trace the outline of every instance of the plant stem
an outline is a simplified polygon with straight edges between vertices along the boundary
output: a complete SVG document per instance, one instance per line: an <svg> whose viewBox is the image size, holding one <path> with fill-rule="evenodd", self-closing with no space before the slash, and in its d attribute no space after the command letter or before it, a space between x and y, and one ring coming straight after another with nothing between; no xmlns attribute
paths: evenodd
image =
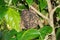
<svg viewBox="0 0 60 40"><path fill-rule="evenodd" d="M47 17L38 11L32 6L30 5L31 10L32 9L39 15L43 18L48 20L48 17Z"/></svg>

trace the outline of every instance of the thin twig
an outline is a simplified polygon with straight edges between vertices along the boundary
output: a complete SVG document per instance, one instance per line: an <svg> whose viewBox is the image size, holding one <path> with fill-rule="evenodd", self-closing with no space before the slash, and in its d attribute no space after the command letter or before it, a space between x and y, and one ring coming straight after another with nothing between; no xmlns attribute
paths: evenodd
<svg viewBox="0 0 60 40"><path fill-rule="evenodd" d="M32 6L30 5L31 10L32 9L39 15L43 18L48 20L48 17L47 17L38 11Z"/></svg>

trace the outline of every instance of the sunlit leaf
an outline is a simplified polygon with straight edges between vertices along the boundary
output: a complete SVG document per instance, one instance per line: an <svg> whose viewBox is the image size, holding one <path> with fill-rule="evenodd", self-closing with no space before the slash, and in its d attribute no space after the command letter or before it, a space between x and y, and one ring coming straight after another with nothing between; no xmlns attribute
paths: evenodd
<svg viewBox="0 0 60 40"><path fill-rule="evenodd" d="M20 30L20 17L19 13L15 10L11 8L10 7L6 13L5 18L7 22L7 27L12 29L16 29L14 30L18 31Z"/></svg>

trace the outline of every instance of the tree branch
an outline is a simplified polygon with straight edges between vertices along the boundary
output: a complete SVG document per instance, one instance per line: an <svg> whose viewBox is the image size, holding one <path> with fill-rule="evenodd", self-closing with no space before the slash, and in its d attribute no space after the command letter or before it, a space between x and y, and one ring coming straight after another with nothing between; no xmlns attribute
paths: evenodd
<svg viewBox="0 0 60 40"><path fill-rule="evenodd" d="M45 0L47 1L48 9L49 13L50 13L52 9L51 0Z"/></svg>
<svg viewBox="0 0 60 40"><path fill-rule="evenodd" d="M49 17L49 21L48 21L50 26L53 28L52 35L52 40L56 40L55 30L54 26L53 17L54 12L56 9L57 8L52 9L52 7L51 0L46 0L48 5Z"/></svg>
<svg viewBox="0 0 60 40"><path fill-rule="evenodd" d="M47 17L38 11L32 6L30 5L31 10L32 9L39 15L43 18L48 20L48 17Z"/></svg>
<svg viewBox="0 0 60 40"><path fill-rule="evenodd" d="M60 5L59 5L56 7L51 11L51 15L53 15L57 8L60 7Z"/></svg>

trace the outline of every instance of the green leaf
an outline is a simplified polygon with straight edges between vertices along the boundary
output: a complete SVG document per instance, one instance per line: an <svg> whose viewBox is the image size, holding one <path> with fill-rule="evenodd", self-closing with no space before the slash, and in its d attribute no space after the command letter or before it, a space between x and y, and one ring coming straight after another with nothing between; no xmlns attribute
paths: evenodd
<svg viewBox="0 0 60 40"><path fill-rule="evenodd" d="M5 4L4 0L0 0L0 6L5 6Z"/></svg>
<svg viewBox="0 0 60 40"><path fill-rule="evenodd" d="M22 12L23 9L27 9L26 8L22 3L19 7L19 8Z"/></svg>
<svg viewBox="0 0 60 40"><path fill-rule="evenodd" d="M16 40L16 36L17 32L16 30L12 30L10 31L6 31L6 33L4 33L4 40Z"/></svg>
<svg viewBox="0 0 60 40"><path fill-rule="evenodd" d="M29 4L27 5L32 5L33 1L34 0L27 0L25 1Z"/></svg>
<svg viewBox="0 0 60 40"><path fill-rule="evenodd" d="M18 32L17 35L17 40L20 40L21 36L23 35L25 31L20 31L22 32Z"/></svg>
<svg viewBox="0 0 60 40"><path fill-rule="evenodd" d="M7 36L8 32L9 31L5 30L3 32L4 37L3 35L3 40L8 40L10 38Z"/></svg>
<svg viewBox="0 0 60 40"><path fill-rule="evenodd" d="M12 0L12 2L15 6L16 4L17 6L18 0Z"/></svg>
<svg viewBox="0 0 60 40"><path fill-rule="evenodd" d="M50 34L52 31L52 27L48 26L45 26L37 31L41 32L40 33L40 40L43 40L44 39L46 35Z"/></svg>
<svg viewBox="0 0 60 40"><path fill-rule="evenodd" d="M20 21L21 21L19 13L14 9L10 8L8 8L8 11L6 13L5 18L7 22L7 27L11 29L15 29L16 31L20 31L21 30L20 27Z"/></svg>
<svg viewBox="0 0 60 40"><path fill-rule="evenodd" d="M38 30L32 29L30 29L24 32L21 32L19 35L20 38L17 40L30 40L35 38L39 36L40 32L36 31Z"/></svg>
<svg viewBox="0 0 60 40"><path fill-rule="evenodd" d="M58 8L56 9L57 17L59 17L60 19L60 8Z"/></svg>
<svg viewBox="0 0 60 40"><path fill-rule="evenodd" d="M46 8L47 4L46 0L39 0L39 7L41 11Z"/></svg>
<svg viewBox="0 0 60 40"><path fill-rule="evenodd" d="M0 39L2 39L2 32L0 30Z"/></svg>
<svg viewBox="0 0 60 40"><path fill-rule="evenodd" d="M60 28L58 28L56 35L56 40L60 40Z"/></svg>
<svg viewBox="0 0 60 40"><path fill-rule="evenodd" d="M0 6L0 21L5 15L5 14L8 9L8 7L2 6Z"/></svg>
<svg viewBox="0 0 60 40"><path fill-rule="evenodd" d="M52 32L52 28L49 26L44 26L44 27L38 30L34 29L30 29L26 31L19 32L17 35L17 39L20 40L29 40L39 37L40 39L38 40L44 40L45 36L51 33ZM47 32L47 30L48 30L48 31Z"/></svg>
<svg viewBox="0 0 60 40"><path fill-rule="evenodd" d="M16 32L16 30L12 30L5 33L4 37L5 37L5 40L30 40L38 37L42 39L39 39L39 40L43 40L45 38L46 35L50 34L52 32L52 28L50 26L44 26L44 27L38 30L35 29L30 29L26 31ZM18 34L16 35L16 34ZM48 31L47 30L48 30ZM40 37L39 36L40 36ZM38 40L38 39L37 39Z"/></svg>

